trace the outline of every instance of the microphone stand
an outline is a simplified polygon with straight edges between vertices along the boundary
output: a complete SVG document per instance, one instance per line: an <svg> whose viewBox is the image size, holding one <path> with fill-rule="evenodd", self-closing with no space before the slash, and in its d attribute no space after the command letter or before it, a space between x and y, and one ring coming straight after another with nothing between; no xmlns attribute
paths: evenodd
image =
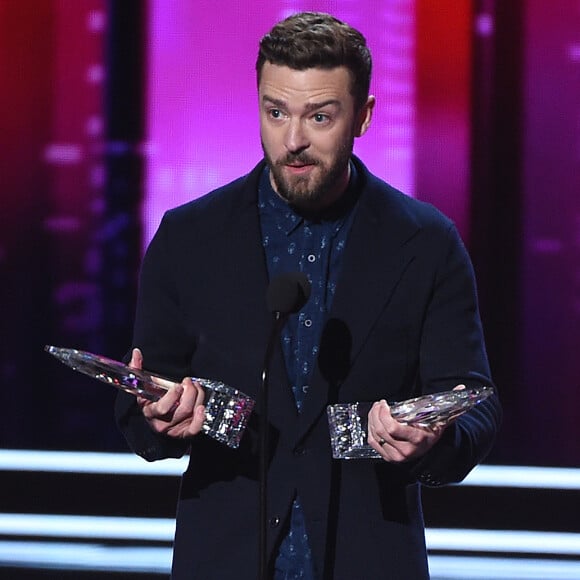
<svg viewBox="0 0 580 580"><path fill-rule="evenodd" d="M268 415L268 376L275 345L280 335L284 324L290 314L298 312L308 300L311 291L311 287L306 275L300 272L282 274L273 279L269 284L266 296L267 309L275 315L265 354L262 373L261 388L259 395L260 420L259 425L259 580L268 580L267 521L267 483L269 452L268 432L269 428Z"/></svg>
<svg viewBox="0 0 580 580"><path fill-rule="evenodd" d="M259 580L268 580L267 533L267 478L269 451L268 422L268 390L269 369L274 347L288 315L277 311L274 314L274 319L265 354L261 379L261 387L259 399L260 418L259 425Z"/></svg>

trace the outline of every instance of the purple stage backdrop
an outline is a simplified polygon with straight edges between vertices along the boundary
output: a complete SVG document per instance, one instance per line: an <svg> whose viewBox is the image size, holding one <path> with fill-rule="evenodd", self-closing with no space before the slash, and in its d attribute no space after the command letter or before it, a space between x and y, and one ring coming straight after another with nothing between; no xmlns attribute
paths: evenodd
<svg viewBox="0 0 580 580"><path fill-rule="evenodd" d="M148 242L166 209L192 199L249 171L261 157L258 125L255 66L259 38L278 20L298 10L313 10L330 12L363 31L374 55L374 76L372 91L378 102L371 131L356 143L356 151L374 171L410 195L414 195L415 53L415 0L388 2L376 0L356 0L306 2L286 0L217 3L212 0L180 1L150 0L148 103L146 193L144 204L145 229L144 242Z"/></svg>

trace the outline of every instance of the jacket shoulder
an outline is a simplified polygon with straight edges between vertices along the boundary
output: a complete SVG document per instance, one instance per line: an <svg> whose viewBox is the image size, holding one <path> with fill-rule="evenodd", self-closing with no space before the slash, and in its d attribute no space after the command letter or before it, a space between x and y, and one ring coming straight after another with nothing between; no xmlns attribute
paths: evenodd
<svg viewBox="0 0 580 580"><path fill-rule="evenodd" d="M386 212L390 215L421 228L432 227L445 230L454 227L453 221L435 206L427 202L409 196L373 174L366 167L361 166L364 183L364 188L371 204L376 206L377 215Z"/></svg>
<svg viewBox="0 0 580 580"><path fill-rule="evenodd" d="M203 219L207 219L214 215L224 215L248 203L255 198L260 165L251 172L234 180L227 184L209 192L197 198L169 210L165 213L164 220L177 223L194 219L198 216L203 216Z"/></svg>

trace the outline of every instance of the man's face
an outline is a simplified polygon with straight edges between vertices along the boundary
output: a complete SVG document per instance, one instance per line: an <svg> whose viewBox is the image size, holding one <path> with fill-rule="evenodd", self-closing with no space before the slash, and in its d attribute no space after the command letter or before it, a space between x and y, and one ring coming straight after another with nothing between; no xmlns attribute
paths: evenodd
<svg viewBox="0 0 580 580"><path fill-rule="evenodd" d="M292 205L305 210L316 211L328 206L341 196L348 184L349 174L349 160L353 148L354 138L363 134L369 126L374 100L371 96L361 111L356 111L354 99L350 92L350 76L346 67L338 67L331 70L315 68L300 71L266 62L263 67L259 87L260 125L262 145L266 160L270 168L270 177L274 190Z"/></svg>

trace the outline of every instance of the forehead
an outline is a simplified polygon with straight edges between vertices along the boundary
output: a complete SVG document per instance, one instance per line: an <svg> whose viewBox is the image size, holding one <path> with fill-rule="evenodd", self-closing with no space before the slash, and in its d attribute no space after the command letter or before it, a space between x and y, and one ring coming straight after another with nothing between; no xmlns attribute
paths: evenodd
<svg viewBox="0 0 580 580"><path fill-rule="evenodd" d="M342 66L331 69L312 68L304 70L299 70L266 62L262 69L258 90L261 99L265 96L282 100L286 102L306 102L333 99L345 102L353 101L350 91L351 78L348 69Z"/></svg>

